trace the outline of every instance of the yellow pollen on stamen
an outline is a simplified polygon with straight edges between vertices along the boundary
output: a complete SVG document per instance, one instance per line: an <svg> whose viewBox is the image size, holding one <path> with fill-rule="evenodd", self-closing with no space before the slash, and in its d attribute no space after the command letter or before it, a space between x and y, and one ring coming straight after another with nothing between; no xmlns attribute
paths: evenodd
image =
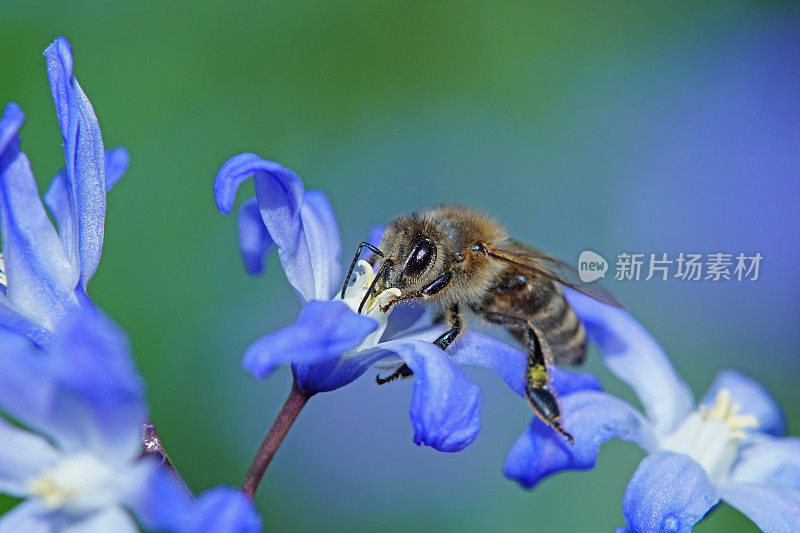
<svg viewBox="0 0 800 533"><path fill-rule="evenodd" d="M32 494L40 498L48 509L55 509L61 507L71 499L72 499L77 491L73 488L67 488L59 486L54 480L47 476L45 476L33 482L30 489Z"/></svg>
<svg viewBox="0 0 800 533"><path fill-rule="evenodd" d="M732 402L730 390L723 388L716 395L714 404L710 408L706 406L700 406L700 412L704 421L708 421L716 419L721 421L727 425L729 429L731 439L739 440L744 437L746 429L753 429L758 427L758 421L756 417L748 414L742 415L737 414L741 407L739 404Z"/></svg>

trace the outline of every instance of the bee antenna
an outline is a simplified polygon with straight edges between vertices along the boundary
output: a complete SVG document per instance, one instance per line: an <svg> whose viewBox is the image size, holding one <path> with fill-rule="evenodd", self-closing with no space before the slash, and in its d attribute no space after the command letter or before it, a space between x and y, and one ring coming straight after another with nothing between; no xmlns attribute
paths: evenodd
<svg viewBox="0 0 800 533"><path fill-rule="evenodd" d="M354 256L343 284L340 295L341 299L345 298L346 290L353 272L360 256L362 250L365 246L380 257L384 257L383 252L373 245L363 240L359 245Z"/></svg>
<svg viewBox="0 0 800 533"><path fill-rule="evenodd" d="M370 285L363 297L358 308L358 314L361 314L363 308L369 298L373 292L374 288L378 281L384 274L387 268L393 264L393 261L390 259L385 259L380 269Z"/></svg>

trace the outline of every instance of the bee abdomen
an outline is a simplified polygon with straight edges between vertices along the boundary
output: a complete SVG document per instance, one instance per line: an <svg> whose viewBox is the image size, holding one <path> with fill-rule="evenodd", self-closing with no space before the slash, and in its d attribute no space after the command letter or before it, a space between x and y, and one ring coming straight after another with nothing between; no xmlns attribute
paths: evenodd
<svg viewBox="0 0 800 533"><path fill-rule="evenodd" d="M530 320L542 334L551 348L554 362L561 365L574 365L581 364L585 359L587 348L587 342L585 328L565 299L559 287L549 280L543 280L533 289L532 301L534 308L531 313Z"/></svg>

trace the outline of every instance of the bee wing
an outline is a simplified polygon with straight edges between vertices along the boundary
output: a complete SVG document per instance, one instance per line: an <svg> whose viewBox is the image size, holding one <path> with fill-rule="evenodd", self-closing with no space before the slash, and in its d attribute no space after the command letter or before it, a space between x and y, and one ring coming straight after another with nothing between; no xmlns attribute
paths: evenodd
<svg viewBox="0 0 800 533"><path fill-rule="evenodd" d="M616 307L625 308L623 304L605 288L596 282L581 282L578 271L573 267L565 262L536 250L516 241L512 241L513 245L506 248L495 248L487 246L483 247L488 256L507 263L512 264L560 283L595 299Z"/></svg>

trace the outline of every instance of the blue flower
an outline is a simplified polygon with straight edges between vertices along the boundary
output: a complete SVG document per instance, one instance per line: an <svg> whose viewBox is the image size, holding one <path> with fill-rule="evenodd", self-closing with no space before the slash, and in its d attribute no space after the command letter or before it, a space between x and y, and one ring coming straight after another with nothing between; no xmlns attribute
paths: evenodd
<svg viewBox="0 0 800 533"><path fill-rule="evenodd" d="M341 244L335 216L325 195L318 191L305 191L302 181L295 173L279 164L246 153L232 157L221 168L216 178L214 190L218 208L226 215L232 211L236 191L241 183L253 176L256 196L243 203L238 214L240 248L246 268L254 275L261 272L265 255L276 246L285 273L304 305L296 322L255 342L244 354L243 367L258 379L264 378L280 365L291 363L297 386L308 395L339 388L355 380L373 365L392 370L404 362L414 371L414 382L410 414L415 434L413 442L449 452L459 451L471 443L479 432L480 390L460 368L460 364L480 365L496 371L516 393L524 397L525 354L489 336L470 330L445 352L430 342L445 330L419 307L399 305L384 313L379 307L398 290L390 289L369 299L360 315L356 311L375 274L367 261L361 261L355 279L343 301L337 293L343 278L340 264ZM575 389L599 389L593 376L571 374L554 368L553 379L556 389L563 394ZM380 228L370 237L379 241Z"/></svg>
<svg viewBox="0 0 800 533"><path fill-rule="evenodd" d="M133 364L124 334L102 315L92 310L83 310L66 317L43 352L21 337L11 337L0 346L0 409L30 430L23 429L0 417L0 492L25 500L0 519L0 533L23 531L138 531L134 517L151 530L191 533L204 531L260 532L260 520L251 499L239 490L221 487L208 491L193 501L171 471L154 459L142 455L141 430L146 414L143 383Z"/></svg>
<svg viewBox="0 0 800 533"><path fill-rule="evenodd" d="M137 531L135 523L126 509L133 509L146 495L162 466L152 459L142 459L141 430L146 414L142 382L132 363L124 335L112 324L96 312L85 310L69 316L53 336L45 351L41 351L22 337L9 337L0 345L0 410L29 429L23 429L0 417L0 491L25 500L0 519L0 531L59 531L80 526L88 531ZM147 523L149 517L144 515L137 518Z"/></svg>
<svg viewBox="0 0 800 533"><path fill-rule="evenodd" d="M72 52L68 41L60 36L45 51L50 86L62 135L66 166L54 178L44 199L58 227L58 232L52 225L40 198L27 156L19 148L20 141L17 133L24 121L24 115L16 104L8 103L0 120L0 230L2 234L2 253L0 257L0 327L23 335L40 344L51 336L58 322L67 312L91 305L86 294L86 287L98 267L102 248L107 192L124 173L128 165L128 153L121 147L105 153L97 119L90 103L74 76Z"/></svg>
<svg viewBox="0 0 800 533"><path fill-rule="evenodd" d="M604 305L571 290L567 296L586 326L590 338L599 345L605 363L612 372L632 387L644 407L644 414L620 399L599 391L580 391L563 398L562 409L565 428L576 438L574 447L564 443L534 419L528 431L517 440L506 460L504 473L526 487L532 487L547 475L566 469L582 470L594 467L600 444L613 437L634 442L648 453L630 481L622 502L627 531L686 532L722 499L737 508L766 532L795 531L800 521L800 437L784 437L785 423L781 410L763 387L739 372L728 370L719 374L697 407L689 387L675 371L656 341L626 311Z"/></svg>

